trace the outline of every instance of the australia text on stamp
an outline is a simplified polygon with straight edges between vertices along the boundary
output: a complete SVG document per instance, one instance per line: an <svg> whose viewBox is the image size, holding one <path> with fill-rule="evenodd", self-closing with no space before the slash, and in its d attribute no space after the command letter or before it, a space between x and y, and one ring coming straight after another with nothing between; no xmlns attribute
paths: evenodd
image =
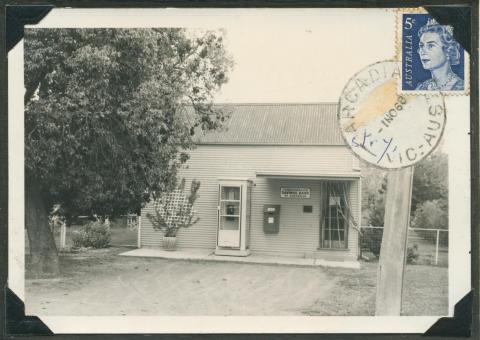
<svg viewBox="0 0 480 340"><path fill-rule="evenodd" d="M354 153L362 159L378 167L390 169L400 168L412 165L424 158L436 147L442 136L446 120L445 109L443 97L436 93L418 95L414 94L399 94L397 83L400 79L400 73L401 63L394 61L384 61L366 67L349 80L342 93L339 101L338 118L343 137Z"/></svg>
<svg viewBox="0 0 480 340"><path fill-rule="evenodd" d="M453 27L449 25L441 25L427 13L409 13L399 12L399 36L402 67L402 76L400 84L402 92L414 92L418 93L425 92L440 91L444 94L462 94L468 91L468 69L468 59L464 50L455 39L453 33Z"/></svg>

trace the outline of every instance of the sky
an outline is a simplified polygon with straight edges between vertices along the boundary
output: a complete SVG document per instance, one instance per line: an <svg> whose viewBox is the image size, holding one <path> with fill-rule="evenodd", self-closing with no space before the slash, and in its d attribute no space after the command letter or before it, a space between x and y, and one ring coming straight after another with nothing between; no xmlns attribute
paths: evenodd
<svg viewBox="0 0 480 340"><path fill-rule="evenodd" d="M218 102L336 102L349 78L366 66L379 61L393 58L395 51L395 13L382 10L324 10L299 11L296 15L284 15L277 13L266 15L246 15L233 22L227 23L226 30L227 48L234 58L235 65L228 82L217 96Z"/></svg>
<svg viewBox="0 0 480 340"><path fill-rule="evenodd" d="M233 57L235 65L228 82L216 97L217 102L250 103L267 102L336 102L345 84L355 73L372 63L393 58L395 51L395 12L390 9L177 9L171 8L159 10L137 9L118 11L103 9L90 10L86 9L59 9L53 11L35 27L179 27L209 29L222 29L226 32L227 48Z"/></svg>

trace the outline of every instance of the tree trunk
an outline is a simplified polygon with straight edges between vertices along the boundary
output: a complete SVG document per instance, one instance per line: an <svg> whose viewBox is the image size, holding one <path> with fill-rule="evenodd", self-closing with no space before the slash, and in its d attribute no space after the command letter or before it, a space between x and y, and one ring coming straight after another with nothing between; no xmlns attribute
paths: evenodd
<svg viewBox="0 0 480 340"><path fill-rule="evenodd" d="M58 254L55 243L53 233L50 227L48 218L49 212L48 208L43 199L39 187L35 183L27 182L26 185L25 214L25 218L30 248L30 266L32 276L39 277L39 276L57 274L59 270L59 265Z"/></svg>

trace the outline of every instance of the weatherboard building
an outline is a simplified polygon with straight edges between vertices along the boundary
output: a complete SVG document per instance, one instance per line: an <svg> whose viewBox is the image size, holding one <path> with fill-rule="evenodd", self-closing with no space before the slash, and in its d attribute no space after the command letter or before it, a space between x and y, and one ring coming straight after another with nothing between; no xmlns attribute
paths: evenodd
<svg viewBox="0 0 480 340"><path fill-rule="evenodd" d="M342 139L336 117L337 104L329 103L310 104L227 104L224 108L232 115L222 130L209 132L201 137L180 174L189 183L193 178L202 182L194 208L200 220L189 228L179 230L177 236L177 249L206 249L217 255L233 256L266 255L311 258L334 261L356 261L359 255L358 228L361 213L360 198L361 186L359 162ZM154 229L146 214L153 213L153 203L142 210L138 239L138 247L162 247L163 232Z"/></svg>

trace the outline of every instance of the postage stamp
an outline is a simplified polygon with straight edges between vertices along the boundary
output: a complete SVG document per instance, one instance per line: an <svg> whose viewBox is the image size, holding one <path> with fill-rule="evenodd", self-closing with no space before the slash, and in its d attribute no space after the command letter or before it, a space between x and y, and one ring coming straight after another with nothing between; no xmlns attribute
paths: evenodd
<svg viewBox="0 0 480 340"><path fill-rule="evenodd" d="M430 93L439 91L443 94L468 94L468 55L454 37L454 30L453 26L440 24L427 13L411 13L399 12L397 31L399 45L397 49L400 54L402 67L400 87L401 92Z"/></svg>
<svg viewBox="0 0 480 340"><path fill-rule="evenodd" d="M357 156L373 165L381 168L392 169L401 168L413 165L428 155L438 144L442 136L446 121L446 117L443 96L437 92L428 94L399 94L397 84L400 80L400 73L401 63L396 61L383 61L371 65L363 69L350 79L342 92L339 102L338 118L343 137L346 142Z"/></svg>

